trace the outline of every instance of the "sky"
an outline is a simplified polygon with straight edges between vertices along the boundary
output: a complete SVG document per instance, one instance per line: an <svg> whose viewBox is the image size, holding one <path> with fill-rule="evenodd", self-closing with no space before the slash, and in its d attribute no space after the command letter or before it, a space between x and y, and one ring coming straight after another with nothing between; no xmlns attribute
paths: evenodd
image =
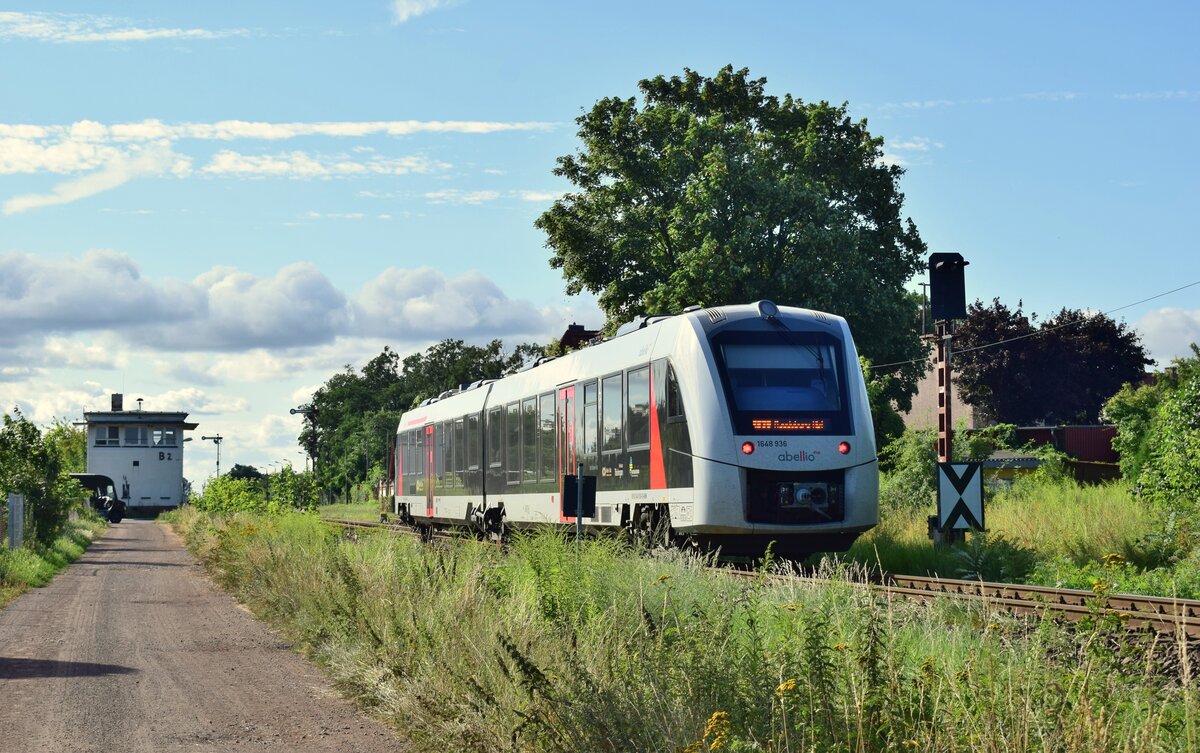
<svg viewBox="0 0 1200 753"><path fill-rule="evenodd" d="M112 391L151 410L187 411L200 425L185 453L185 476L200 483L215 470L216 446L200 436L222 434L222 465L301 466L300 418L288 413L347 363L358 368L387 345L405 356L441 339L549 342L571 323L602 324L594 298L568 295L533 220L570 186L552 174L556 158L579 149L574 120L603 96L635 97L639 79L691 69L710 76L727 63L767 79L767 93L841 104L884 140L884 160L903 167L904 208L931 251L964 254L968 300L1000 301L1046 317L1063 307L1103 311L1132 326L1162 366L1200 340L1200 286L1169 292L1200 280L1197 234L1200 179L1200 7L1192 3L724 2L670 0L588 3L464 0L384 0L355 2L154 3L124 2L9 3L0 7L0 405L42 423L106 409Z"/></svg>

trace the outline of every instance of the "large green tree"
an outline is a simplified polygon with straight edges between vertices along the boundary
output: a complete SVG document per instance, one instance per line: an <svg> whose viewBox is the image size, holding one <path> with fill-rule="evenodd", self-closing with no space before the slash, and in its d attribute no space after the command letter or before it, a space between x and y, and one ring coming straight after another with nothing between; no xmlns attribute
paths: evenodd
<svg viewBox="0 0 1200 753"><path fill-rule="evenodd" d="M611 328L640 314L674 312L692 304L717 305L763 299L833 312L848 318L861 353L878 365L914 360L897 368L892 395L905 408L925 363L916 325L920 312L902 286L922 268L925 248L912 221L901 218L900 168L883 160L882 140L847 115L847 107L766 95L765 80L727 66L710 79L686 68L683 76L653 78L639 82L642 99L608 97L577 119L582 145L578 153L560 157L554 172L575 185L535 222L546 233L552 266L563 270L568 293L595 292Z"/></svg>
<svg viewBox="0 0 1200 753"><path fill-rule="evenodd" d="M956 386L963 400L981 412L986 421L1023 425L1096 422L1105 401L1118 392L1124 383L1139 382L1150 362L1136 332L1106 315L1065 308L1037 325L1037 315L1025 316L1020 304L1012 310L995 298L989 307L977 301L968 307L968 317L955 331L952 357Z"/></svg>

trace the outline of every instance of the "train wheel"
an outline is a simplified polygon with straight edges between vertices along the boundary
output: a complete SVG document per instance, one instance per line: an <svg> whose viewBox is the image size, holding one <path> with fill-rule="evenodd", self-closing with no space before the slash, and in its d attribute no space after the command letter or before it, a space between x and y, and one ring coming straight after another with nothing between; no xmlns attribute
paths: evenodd
<svg viewBox="0 0 1200 753"><path fill-rule="evenodd" d="M676 545L676 537L670 523L669 511L665 505L641 505L635 509L628 529L635 546L651 549L660 548L671 548Z"/></svg>

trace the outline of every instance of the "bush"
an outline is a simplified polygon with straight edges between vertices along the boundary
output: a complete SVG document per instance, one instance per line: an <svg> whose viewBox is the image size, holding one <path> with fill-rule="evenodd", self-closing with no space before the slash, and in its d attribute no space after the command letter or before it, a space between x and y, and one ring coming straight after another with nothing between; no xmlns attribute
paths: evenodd
<svg viewBox="0 0 1200 753"><path fill-rule="evenodd" d="M201 495L192 499L192 504L201 511L227 514L240 512L277 514L290 509L315 510L318 497L315 479L311 473L297 473L288 466L280 471L261 478L227 475L212 479L206 484Z"/></svg>
<svg viewBox="0 0 1200 753"><path fill-rule="evenodd" d="M48 435L14 409L13 415L3 415L3 425L0 429L0 503L5 503L10 492L25 496L26 514L26 538L33 546L48 547L61 535L72 509L80 506L87 493L68 473L73 469L68 447L77 446L82 430L60 424Z"/></svg>

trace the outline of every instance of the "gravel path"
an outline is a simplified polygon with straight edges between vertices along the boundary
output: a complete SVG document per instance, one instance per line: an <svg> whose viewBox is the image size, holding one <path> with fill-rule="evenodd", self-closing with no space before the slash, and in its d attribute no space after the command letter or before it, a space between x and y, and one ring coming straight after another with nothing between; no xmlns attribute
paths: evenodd
<svg viewBox="0 0 1200 753"><path fill-rule="evenodd" d="M152 522L128 520L111 528L86 554L48 586L28 592L0 612L0 749L6 753L30 751L127 753L182 751L275 750L282 751L392 751L405 749L392 732L339 698L315 668L289 650L289 645L206 579L199 565L167 527Z"/></svg>

